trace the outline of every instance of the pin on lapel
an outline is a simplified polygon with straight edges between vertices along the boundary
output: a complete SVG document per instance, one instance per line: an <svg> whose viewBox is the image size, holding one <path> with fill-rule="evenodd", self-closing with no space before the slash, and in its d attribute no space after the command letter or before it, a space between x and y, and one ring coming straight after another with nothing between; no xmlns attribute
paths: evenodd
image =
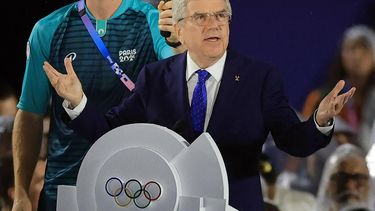
<svg viewBox="0 0 375 211"><path fill-rule="evenodd" d="M235 75L235 81L238 82L240 81L240 76L239 75Z"/></svg>

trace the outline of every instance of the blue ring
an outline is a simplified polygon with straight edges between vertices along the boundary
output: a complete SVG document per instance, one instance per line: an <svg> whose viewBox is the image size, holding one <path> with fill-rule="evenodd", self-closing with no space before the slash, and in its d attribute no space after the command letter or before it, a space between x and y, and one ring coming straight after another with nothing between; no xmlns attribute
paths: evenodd
<svg viewBox="0 0 375 211"><path fill-rule="evenodd" d="M108 179L105 185L105 189L108 195L113 196L111 197L116 197L120 195L122 191L123 189L124 191L124 186L122 181L117 177L112 177ZM116 194L116 191L115 194L110 193L108 190L108 183L113 180L116 180L120 182L121 186L121 191L118 191L120 192Z"/></svg>

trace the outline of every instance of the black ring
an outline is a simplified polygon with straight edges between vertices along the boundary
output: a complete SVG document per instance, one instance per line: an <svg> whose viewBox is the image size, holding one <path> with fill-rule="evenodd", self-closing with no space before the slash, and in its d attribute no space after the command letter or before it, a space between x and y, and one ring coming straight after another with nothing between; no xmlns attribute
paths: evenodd
<svg viewBox="0 0 375 211"><path fill-rule="evenodd" d="M124 191L127 196L132 199L134 199L140 196L141 195L141 191L143 190L141 183L137 180L135 179L131 179L125 183L124 188L125 190ZM126 190L127 189L132 190L129 188L127 188L128 184L131 182L134 181L139 184L140 189L138 189L138 190L134 192L134 196L129 195ZM140 191L138 195L137 196L138 191Z"/></svg>

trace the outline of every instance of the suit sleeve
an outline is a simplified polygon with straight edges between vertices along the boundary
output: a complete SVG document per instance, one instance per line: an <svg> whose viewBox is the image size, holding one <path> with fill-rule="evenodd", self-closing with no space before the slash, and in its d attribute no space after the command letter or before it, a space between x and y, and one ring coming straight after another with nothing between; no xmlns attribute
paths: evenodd
<svg viewBox="0 0 375 211"><path fill-rule="evenodd" d="M146 107L145 100L147 97L148 91L144 88L148 87L146 85L145 68L143 68L140 73L138 79L136 83L136 87L133 91L130 96L124 99L119 105L112 108L105 114L100 113L90 101L89 98L84 109L80 115L76 118L68 123L69 127L73 129L77 133L91 142L94 142L107 132L115 128L126 124L146 122Z"/></svg>
<svg viewBox="0 0 375 211"><path fill-rule="evenodd" d="M316 128L313 117L310 117L307 121L301 122L293 109L290 105L283 89L282 79L275 69L270 69L265 78L262 96L263 108L262 110L265 121L266 127L270 130L273 137L278 148L294 156L303 157L307 156L324 147L328 144L332 135L327 136L323 134Z"/></svg>

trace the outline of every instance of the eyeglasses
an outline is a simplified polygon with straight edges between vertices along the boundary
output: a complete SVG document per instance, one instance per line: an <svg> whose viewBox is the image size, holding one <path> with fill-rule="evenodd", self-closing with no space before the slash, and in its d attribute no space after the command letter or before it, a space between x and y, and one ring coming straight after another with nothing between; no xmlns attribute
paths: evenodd
<svg viewBox="0 0 375 211"><path fill-rule="evenodd" d="M177 21L179 22L185 19L190 19L196 24L200 26L204 26L208 25L209 21L211 16L213 16L218 24L224 24L228 23L231 19L231 13L227 11L218 11L220 12L204 13L194 13L193 15L182 18Z"/></svg>
<svg viewBox="0 0 375 211"><path fill-rule="evenodd" d="M341 185L345 184L350 180L352 180L357 182L360 184L364 184L368 181L369 177L368 175L359 173L354 173L354 174L343 172L337 172L331 176L331 180L335 181L339 184Z"/></svg>

